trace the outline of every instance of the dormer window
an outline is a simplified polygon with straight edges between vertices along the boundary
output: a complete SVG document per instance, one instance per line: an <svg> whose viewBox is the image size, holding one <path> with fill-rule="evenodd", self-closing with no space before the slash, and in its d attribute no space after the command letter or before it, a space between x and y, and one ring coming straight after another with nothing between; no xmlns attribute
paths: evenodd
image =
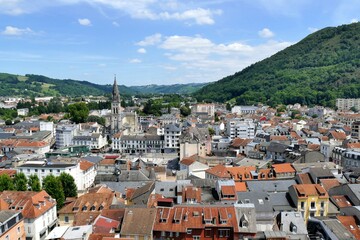
<svg viewBox="0 0 360 240"><path fill-rule="evenodd" d="M100 211L104 208L103 205L100 205L98 210Z"/></svg>
<svg viewBox="0 0 360 240"><path fill-rule="evenodd" d="M297 233L297 227L292 221L290 224L290 231L293 233Z"/></svg>
<svg viewBox="0 0 360 240"><path fill-rule="evenodd" d="M84 205L82 208L82 211L86 211L87 209L86 205L85 207Z"/></svg>
<svg viewBox="0 0 360 240"><path fill-rule="evenodd" d="M248 220L248 218L244 213L240 219L239 227L240 226L242 228L248 228L248 223L249 225Z"/></svg>
<svg viewBox="0 0 360 240"><path fill-rule="evenodd" d="M90 211L95 211L96 209L95 205L94 207L93 205L90 209Z"/></svg>

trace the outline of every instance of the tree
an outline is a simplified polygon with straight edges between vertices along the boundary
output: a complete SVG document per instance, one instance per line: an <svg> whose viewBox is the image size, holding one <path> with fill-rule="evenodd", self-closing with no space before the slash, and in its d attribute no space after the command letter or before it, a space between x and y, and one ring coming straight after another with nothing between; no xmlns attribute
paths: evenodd
<svg viewBox="0 0 360 240"><path fill-rule="evenodd" d="M180 111L181 115L183 115L185 117L191 114L191 110L188 105L183 105L185 106L180 107Z"/></svg>
<svg viewBox="0 0 360 240"><path fill-rule="evenodd" d="M28 180L28 184L29 188L31 191L35 191L37 192L41 191L41 188L40 181L37 175L33 174L34 175L30 175Z"/></svg>
<svg viewBox="0 0 360 240"><path fill-rule="evenodd" d="M27 179L24 173L20 172L20 173L15 174L13 181L14 187L15 190L20 191L24 191L28 190L27 185Z"/></svg>
<svg viewBox="0 0 360 240"><path fill-rule="evenodd" d="M47 175L43 180L43 190L45 190L52 198L56 199L57 203L57 208L61 208L63 206L65 199L64 192L60 179L52 175Z"/></svg>
<svg viewBox="0 0 360 240"><path fill-rule="evenodd" d="M212 128L210 126L208 129L210 137L211 136L215 135L215 130Z"/></svg>
<svg viewBox="0 0 360 240"><path fill-rule="evenodd" d="M14 188L13 182L9 175L5 174L1 174L3 175L0 175L0 192L4 191L5 190L13 190Z"/></svg>
<svg viewBox="0 0 360 240"><path fill-rule="evenodd" d="M6 126L7 125L12 125L13 124L12 120L8 119L5 121Z"/></svg>
<svg viewBox="0 0 360 240"><path fill-rule="evenodd" d="M76 197L77 195L77 187L75 183L74 178L69 174L64 172L60 174L59 179L62 185L64 192L65 198L70 197Z"/></svg>
<svg viewBox="0 0 360 240"><path fill-rule="evenodd" d="M358 109L354 106L353 106L349 109L352 111L356 113L358 112Z"/></svg>
<svg viewBox="0 0 360 240"><path fill-rule="evenodd" d="M77 102L79 103L75 103L68 106L68 108L70 115L71 120L75 122L76 123L84 123L88 117L89 113L89 110L86 104L87 103L81 102Z"/></svg>
<svg viewBox="0 0 360 240"><path fill-rule="evenodd" d="M86 121L89 122L96 122L101 125L105 126L105 118L97 116L94 116L92 115L88 117Z"/></svg>

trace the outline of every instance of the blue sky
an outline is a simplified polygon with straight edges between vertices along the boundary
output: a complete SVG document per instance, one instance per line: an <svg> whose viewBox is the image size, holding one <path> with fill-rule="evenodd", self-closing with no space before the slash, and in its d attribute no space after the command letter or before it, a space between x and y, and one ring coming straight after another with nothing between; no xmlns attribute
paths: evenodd
<svg viewBox="0 0 360 240"><path fill-rule="evenodd" d="M9 0L0 0L0 72L19 74L39 74L55 78L85 80L100 84L112 83L115 73L119 84L131 85L165 84L215 81L239 71L249 65L265 58L297 42L318 29L359 21L360 1L356 0L194 0Z"/></svg>

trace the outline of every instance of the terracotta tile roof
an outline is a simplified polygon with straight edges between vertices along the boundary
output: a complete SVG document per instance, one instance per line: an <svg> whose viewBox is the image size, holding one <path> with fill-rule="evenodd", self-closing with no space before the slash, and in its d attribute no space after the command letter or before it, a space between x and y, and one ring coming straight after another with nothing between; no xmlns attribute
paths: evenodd
<svg viewBox="0 0 360 240"><path fill-rule="evenodd" d="M272 166L274 170L275 173L295 173L295 169L292 167L291 163L283 163L281 164L273 164Z"/></svg>
<svg viewBox="0 0 360 240"><path fill-rule="evenodd" d="M320 183L324 188L327 192L328 191L332 188L338 186L340 186L341 185L339 181L335 178L333 179L320 179Z"/></svg>
<svg viewBox="0 0 360 240"><path fill-rule="evenodd" d="M79 226L93 224L93 223L99 215L101 213L97 212L79 212L81 213L76 213L74 216L73 226Z"/></svg>
<svg viewBox="0 0 360 240"><path fill-rule="evenodd" d="M197 203L198 202L201 202L201 192L202 194L201 188L199 188L192 186L188 186L183 188L182 195L185 202L188 199L195 199Z"/></svg>
<svg viewBox="0 0 360 240"><path fill-rule="evenodd" d="M291 137L297 140L303 139L294 131L291 131L290 134Z"/></svg>
<svg viewBox="0 0 360 240"><path fill-rule="evenodd" d="M94 187L90 189L89 189L88 193L110 193L114 192L114 191L105 185L97 185L99 186Z"/></svg>
<svg viewBox="0 0 360 240"><path fill-rule="evenodd" d="M247 191L247 187L246 182L235 182L235 188L236 192L245 192Z"/></svg>
<svg viewBox="0 0 360 240"><path fill-rule="evenodd" d="M131 235L142 235L140 236L151 235L152 237L154 223L156 215L156 209L152 208L148 209L149 208L127 208L125 211L124 220L120 231L121 235L126 235L124 236Z"/></svg>
<svg viewBox="0 0 360 240"><path fill-rule="evenodd" d="M115 134L114 133L113 138L120 138L122 136L122 132L119 132Z"/></svg>
<svg viewBox="0 0 360 240"><path fill-rule="evenodd" d="M115 237L115 233L93 233L89 236L88 240L106 240L103 238L110 237Z"/></svg>
<svg viewBox="0 0 360 240"><path fill-rule="evenodd" d="M6 174L7 175L10 177L14 177L14 175L18 172L14 169L0 169L0 175Z"/></svg>
<svg viewBox="0 0 360 240"><path fill-rule="evenodd" d="M259 169L258 172L258 180L265 180L274 179L276 178L274 174L272 174L272 169Z"/></svg>
<svg viewBox="0 0 360 240"><path fill-rule="evenodd" d="M336 196L331 196L331 198L336 206L340 208L346 207L350 207L353 206L349 200L343 195L334 195Z"/></svg>
<svg viewBox="0 0 360 240"><path fill-rule="evenodd" d="M319 151L320 149L320 145L318 144L308 144L307 147L309 150L315 151Z"/></svg>
<svg viewBox="0 0 360 240"><path fill-rule="evenodd" d="M180 161L180 165L181 164L188 166L189 166L195 162L196 162L196 161L190 158L184 158Z"/></svg>
<svg viewBox="0 0 360 240"><path fill-rule="evenodd" d="M342 216L338 215L337 218L355 237L356 239L360 239L360 228L358 223L354 216Z"/></svg>
<svg viewBox="0 0 360 240"><path fill-rule="evenodd" d="M327 133L329 129L325 128L318 128L318 132L322 134L323 134Z"/></svg>
<svg viewBox="0 0 360 240"><path fill-rule="evenodd" d="M235 186L222 186L221 189L221 193L224 195L236 195L236 191Z"/></svg>
<svg viewBox="0 0 360 240"><path fill-rule="evenodd" d="M153 207L156 207L157 205L158 200L163 198L163 195L161 194L150 194L148 201L147 207L149 208Z"/></svg>
<svg viewBox="0 0 360 240"><path fill-rule="evenodd" d="M210 225L213 227L230 227L234 229L234 232L239 232L238 224L236 217L235 208L232 206L197 206L175 206L171 208L157 208L156 217L154 227L154 231L160 231L187 233L186 232L188 228L193 229L203 229L209 224L204 221L206 220L211 221ZM226 220L226 222L221 223L220 218L222 218L222 220ZM166 216L164 214L166 210ZM215 222L212 221L215 219Z"/></svg>
<svg viewBox="0 0 360 240"><path fill-rule="evenodd" d="M301 173L297 174L297 175L300 181L300 184L312 184L311 178L310 177L308 173Z"/></svg>
<svg viewBox="0 0 360 240"><path fill-rule="evenodd" d="M231 146L235 148L244 147L251 142L252 142L252 139L246 139L237 138L233 139L230 145Z"/></svg>
<svg viewBox="0 0 360 240"><path fill-rule="evenodd" d="M115 159L119 158L119 155L107 155L106 154L105 159Z"/></svg>
<svg viewBox="0 0 360 240"><path fill-rule="evenodd" d="M225 169L229 172L229 173L232 179L234 179L234 181L238 181L251 180L252 178L251 171L255 171L256 169L256 167L252 166L242 166L238 167L229 167Z"/></svg>
<svg viewBox="0 0 360 240"><path fill-rule="evenodd" d="M276 136L278 135L274 135L270 136L270 141L288 141L288 137L284 135Z"/></svg>
<svg viewBox="0 0 360 240"><path fill-rule="evenodd" d="M320 198L327 198L329 197L328 194L324 188L319 184L298 184L296 185L292 185L293 189L294 187L296 191L299 198L307 198L310 196L317 196Z"/></svg>
<svg viewBox="0 0 360 240"><path fill-rule="evenodd" d="M347 143L347 148L353 149L358 148L360 148L360 142L355 142L357 143Z"/></svg>
<svg viewBox="0 0 360 240"><path fill-rule="evenodd" d="M100 161L99 164L100 165L115 165L115 159L104 159Z"/></svg>
<svg viewBox="0 0 360 240"><path fill-rule="evenodd" d="M25 192L17 191L3 191L0 196L0 198L9 204L9 209L21 210L24 218L32 219L37 218L42 215L50 209L56 206L56 200L52 199L44 190L40 192L24 191Z"/></svg>
<svg viewBox="0 0 360 240"><path fill-rule="evenodd" d="M77 199L70 203L65 206L58 211L59 214L68 213L74 213L81 212L79 213L90 212L88 211L94 212L98 212L102 210L103 209L108 209L110 205L111 205L114 198L114 193L87 193L77 198ZM91 207L93 207L96 209L93 211L91 211Z"/></svg>
<svg viewBox="0 0 360 240"><path fill-rule="evenodd" d="M9 209L9 205L4 199L0 198L0 210L8 210Z"/></svg>
<svg viewBox="0 0 360 240"><path fill-rule="evenodd" d="M0 146L7 146L20 147L25 148L23 147L28 147L39 148L44 147L49 145L50 144L44 141L33 141L21 139L6 139L0 141Z"/></svg>
<svg viewBox="0 0 360 240"><path fill-rule="evenodd" d="M334 131L329 131L329 133L334 139L339 140L344 140L346 139L346 135L345 132L341 131L332 130Z"/></svg>
<svg viewBox="0 0 360 240"><path fill-rule="evenodd" d="M120 222L112 219L101 216L99 216L96 220L93 225L93 232L95 233L99 233L103 232L105 233L109 233L120 227Z"/></svg>
<svg viewBox="0 0 360 240"><path fill-rule="evenodd" d="M95 165L95 164L89 161L85 160L81 160L80 163L80 168L82 171L86 171Z"/></svg>
<svg viewBox="0 0 360 240"><path fill-rule="evenodd" d="M117 209L103 209L101 213L101 216L115 220L120 222L121 223L123 219L125 211L125 208L121 208Z"/></svg>
<svg viewBox="0 0 360 240"><path fill-rule="evenodd" d="M217 165L212 168L205 170L206 173L213 175L219 178L228 179L232 178L231 177L227 170L227 169L224 165L218 164L220 165Z"/></svg>

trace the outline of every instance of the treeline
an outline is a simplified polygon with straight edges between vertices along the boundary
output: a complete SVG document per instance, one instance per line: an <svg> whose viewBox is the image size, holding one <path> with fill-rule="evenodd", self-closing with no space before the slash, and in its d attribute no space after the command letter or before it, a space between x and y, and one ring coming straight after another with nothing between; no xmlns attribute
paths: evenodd
<svg viewBox="0 0 360 240"><path fill-rule="evenodd" d="M280 104L290 104L299 103L309 105L319 104L324 106L335 107L335 98L360 98L360 23L356 23L333 28L327 28L310 35L298 43L283 50L269 58L254 64L235 74L212 84L207 85L195 94L198 100L203 101L215 101L222 102L233 100L238 104L250 105L259 103L259 102L273 106Z"/></svg>

